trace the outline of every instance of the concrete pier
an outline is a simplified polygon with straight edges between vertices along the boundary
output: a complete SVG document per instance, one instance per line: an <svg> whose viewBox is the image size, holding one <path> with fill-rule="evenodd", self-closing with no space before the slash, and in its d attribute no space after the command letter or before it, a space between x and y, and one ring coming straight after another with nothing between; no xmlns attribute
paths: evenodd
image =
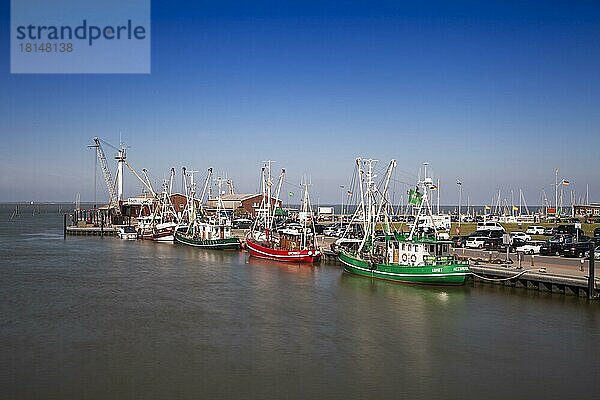
<svg viewBox="0 0 600 400"><path fill-rule="evenodd" d="M520 270L511 266L503 266L480 264L470 266L471 271L475 274L473 277L474 282L496 285L508 286L530 290L544 291L549 292L566 295L571 295L598 300L600 295L597 283L590 287L588 284L588 277L577 274L565 275L563 274L559 275L543 269L526 269ZM518 273L526 271L522 274L515 277ZM506 279L514 277L513 279Z"/></svg>
<svg viewBox="0 0 600 400"><path fill-rule="evenodd" d="M67 226L66 229L66 235L87 236L116 236L118 231L117 228L111 227L85 227Z"/></svg>

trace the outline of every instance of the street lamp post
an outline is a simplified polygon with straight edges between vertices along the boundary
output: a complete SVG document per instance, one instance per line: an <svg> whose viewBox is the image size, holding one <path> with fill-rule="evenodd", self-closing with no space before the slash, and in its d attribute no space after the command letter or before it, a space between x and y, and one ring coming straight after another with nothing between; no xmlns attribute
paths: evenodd
<svg viewBox="0 0 600 400"><path fill-rule="evenodd" d="M557 216L558 212L558 185L559 187L558 180L558 169L556 169L555 172L555 217Z"/></svg>
<svg viewBox="0 0 600 400"><path fill-rule="evenodd" d="M561 187L561 209L562 207L562 186L568 186L570 185L570 181L565 179L562 179L559 183L558 178L558 169L556 169L555 172L555 216L556 218L560 218L559 211L559 207L558 209L559 203L558 188Z"/></svg>
<svg viewBox="0 0 600 400"><path fill-rule="evenodd" d="M341 193L341 207L340 222L340 226L343 226L344 205L344 190L345 186L344 185L340 185Z"/></svg>
<svg viewBox="0 0 600 400"><path fill-rule="evenodd" d="M459 188L459 195L458 214L458 230L460 233L461 221L462 220L461 213L462 193L462 182L459 180L457 180L457 184Z"/></svg>

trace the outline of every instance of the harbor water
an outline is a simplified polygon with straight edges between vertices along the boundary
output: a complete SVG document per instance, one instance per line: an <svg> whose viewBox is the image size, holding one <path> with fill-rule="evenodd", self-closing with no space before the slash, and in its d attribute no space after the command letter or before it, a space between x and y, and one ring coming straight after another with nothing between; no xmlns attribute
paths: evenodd
<svg viewBox="0 0 600 400"><path fill-rule="evenodd" d="M252 259L242 252L204 251L179 245L120 240L114 237L62 237L62 214L55 208L20 213L11 219L14 207L3 206L0 215L0 392L5 399L60 398L88 399L269 398L321 398L344 399L385 398L440 399L574 398L600 395L600 302L590 302L581 298L470 283L460 287L432 287L410 286L352 276L336 265L299 266Z"/></svg>

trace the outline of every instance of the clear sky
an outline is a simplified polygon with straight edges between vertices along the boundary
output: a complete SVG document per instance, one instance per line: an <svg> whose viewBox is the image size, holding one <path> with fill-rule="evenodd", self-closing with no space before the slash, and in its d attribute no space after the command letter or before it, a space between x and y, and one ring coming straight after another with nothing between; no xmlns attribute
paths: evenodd
<svg viewBox="0 0 600 400"><path fill-rule="evenodd" d="M472 203L488 205L499 187L504 191L523 189L529 204L539 204L542 188L553 198L554 169L573 183L568 189L582 195L589 183L590 201L600 201L600 3L596 1L470 1L464 2L330 1L152 1L152 72L148 75L10 75L8 0L0 6L0 179L0 201L73 201L79 192L83 201L93 199L94 154L86 147L95 135L117 145L120 131L130 148L127 159L137 168L146 167L158 181L174 166L204 170L210 166L232 178L241 193L257 190L261 161L271 159L288 170L288 182L298 184L302 175L311 175L314 202L340 202L340 185L349 185L356 156L398 161L398 181L414 182L420 164L427 160L435 177L441 178L442 204L458 203L457 178L463 182L463 199L469 196ZM130 174L126 178L127 194L139 193L140 186ZM100 195L105 192L98 178Z"/></svg>

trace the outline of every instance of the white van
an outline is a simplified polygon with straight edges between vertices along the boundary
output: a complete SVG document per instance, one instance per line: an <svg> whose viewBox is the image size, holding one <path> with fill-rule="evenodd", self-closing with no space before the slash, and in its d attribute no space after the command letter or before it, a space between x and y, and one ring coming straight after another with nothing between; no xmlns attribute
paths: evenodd
<svg viewBox="0 0 600 400"><path fill-rule="evenodd" d="M545 228L542 226L529 226L526 231L527 234L534 235L543 235L544 233Z"/></svg>
<svg viewBox="0 0 600 400"><path fill-rule="evenodd" d="M503 226L498 222L494 221L489 221L487 222L481 222L477 223L477 228L475 229L479 231L482 230L499 230L504 232L505 230Z"/></svg>
<svg viewBox="0 0 600 400"><path fill-rule="evenodd" d="M442 214L443 215L428 215L420 216L417 223L419 227L433 229L435 224L436 230L450 230L451 226L451 219L450 215L446 215Z"/></svg>

